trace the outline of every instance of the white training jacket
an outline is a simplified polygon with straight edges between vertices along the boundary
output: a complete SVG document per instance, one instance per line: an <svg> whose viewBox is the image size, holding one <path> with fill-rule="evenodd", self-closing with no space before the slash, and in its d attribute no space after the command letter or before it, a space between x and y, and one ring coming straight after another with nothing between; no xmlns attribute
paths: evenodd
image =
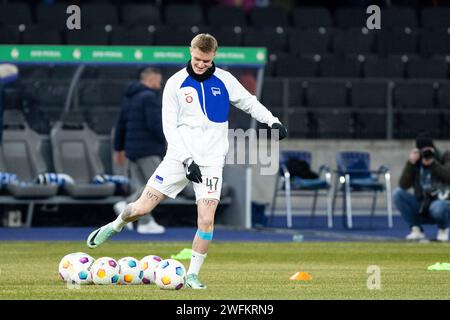
<svg viewBox="0 0 450 320"><path fill-rule="evenodd" d="M258 121L267 124L271 127L273 123L280 123L279 119L273 116L271 112L259 102L255 96L249 93L231 73L216 67L215 71L212 76L201 82L196 80L183 68L167 80L163 93L162 108L162 117L163 129L168 145L166 157L182 161L190 157L200 166L223 166L229 145L228 140L228 116L230 103L249 114Z"/></svg>

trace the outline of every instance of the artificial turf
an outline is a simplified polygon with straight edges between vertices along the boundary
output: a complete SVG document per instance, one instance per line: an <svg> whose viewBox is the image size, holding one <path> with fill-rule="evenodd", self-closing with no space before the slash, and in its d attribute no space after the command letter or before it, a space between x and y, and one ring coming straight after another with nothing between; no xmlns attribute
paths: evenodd
<svg viewBox="0 0 450 320"><path fill-rule="evenodd" d="M15 242L5 241L0 243L0 299L151 299L168 300L183 299L221 300L240 299L248 300L309 299L450 299L450 271L427 271L427 266L439 262L450 262L450 244L434 243L357 243L353 242L275 243L234 243L219 242L211 244L208 256L200 274L200 279L208 285L208 290L183 289L178 291L161 290L154 285L112 286L85 285L80 287L68 285L58 277L58 265L61 258L68 253L83 251L96 258L108 256L117 260L125 256L132 256L138 259L151 253L166 258L191 245L186 242L109 242L94 250L90 250L81 242ZM373 264L380 268L380 289L368 289L367 285L369 274L366 269ZM288 279L298 271L306 271L312 276L312 280L307 282ZM182 260L183 264L188 268L189 260Z"/></svg>

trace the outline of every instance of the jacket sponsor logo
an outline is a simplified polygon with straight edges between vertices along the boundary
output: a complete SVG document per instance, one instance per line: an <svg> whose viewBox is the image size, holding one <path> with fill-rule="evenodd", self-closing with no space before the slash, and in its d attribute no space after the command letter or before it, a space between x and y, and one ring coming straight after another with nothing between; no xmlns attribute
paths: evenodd
<svg viewBox="0 0 450 320"><path fill-rule="evenodd" d="M211 89L213 96L220 95L221 93L220 88L215 87L211 87Z"/></svg>
<svg viewBox="0 0 450 320"><path fill-rule="evenodd" d="M184 93L186 102L188 103L192 103L193 99L192 95L191 97L192 92L187 92L189 93Z"/></svg>

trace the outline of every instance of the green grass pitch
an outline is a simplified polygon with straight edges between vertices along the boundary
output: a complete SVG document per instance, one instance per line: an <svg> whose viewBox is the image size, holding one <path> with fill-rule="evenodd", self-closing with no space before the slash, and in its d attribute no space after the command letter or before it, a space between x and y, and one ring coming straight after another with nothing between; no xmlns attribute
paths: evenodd
<svg viewBox="0 0 450 320"><path fill-rule="evenodd" d="M217 299L221 300L236 299L265 299L269 300L290 299L450 299L450 271L427 271L427 266L437 262L450 262L450 245L437 243L339 243L335 242L307 243L212 243L208 256L199 277L208 285L208 290L197 290L183 289L179 291L169 291L161 290L154 285L120 286L103 286L91 285L83 286L79 289L69 289L65 283L59 279L57 268L60 260L66 253L84 251L96 258L108 256L118 259L125 256L132 256L139 259L148 254L154 254L166 258L191 244L186 242L147 243L139 242L109 242L94 250L88 250L82 242L56 242L0 242L0 299L155 299L166 300ZM371 265L378 265L381 271L381 289L368 290L367 286L368 275L367 268ZM314 279L308 282L288 280L296 271L305 271L310 273ZM188 261L183 259L183 264L188 267Z"/></svg>

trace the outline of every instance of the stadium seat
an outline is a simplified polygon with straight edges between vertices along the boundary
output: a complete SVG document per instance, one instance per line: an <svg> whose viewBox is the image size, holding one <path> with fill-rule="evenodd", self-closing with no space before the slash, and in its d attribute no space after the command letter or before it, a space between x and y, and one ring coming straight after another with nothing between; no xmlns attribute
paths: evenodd
<svg viewBox="0 0 450 320"><path fill-rule="evenodd" d="M411 59L407 65L407 76L410 78L423 78L446 79L448 76L448 69L447 62L443 59L437 60L439 59Z"/></svg>
<svg viewBox="0 0 450 320"><path fill-rule="evenodd" d="M418 27L418 19L417 14L415 9L402 6L392 6L381 9L381 14L382 15L381 22L381 28L404 28L408 27L410 28L414 28Z"/></svg>
<svg viewBox="0 0 450 320"><path fill-rule="evenodd" d="M129 27L134 27L141 26L145 27L152 26L158 26L162 24L161 12L159 7L153 4L126 4L122 7L121 12L123 25Z"/></svg>
<svg viewBox="0 0 450 320"><path fill-rule="evenodd" d="M349 56L331 55L325 55L321 58L320 65L320 76L323 77L334 78L332 77L347 78L356 78L360 77L361 72L360 68L360 64L357 58L347 57Z"/></svg>
<svg viewBox="0 0 450 320"><path fill-rule="evenodd" d="M294 138L308 138L315 137L314 135L313 128L311 128L311 113L297 108L297 109L289 111L288 118L288 125L287 130L288 128L289 137Z"/></svg>
<svg viewBox="0 0 450 320"><path fill-rule="evenodd" d="M352 193L359 192L366 192L373 193L371 213L371 224L375 211L377 197L378 193L385 191L387 199L387 209L388 227L393 228L392 209L391 184L391 177L389 169L383 165L377 170L371 170L370 154L366 152L343 151L337 153L336 160L337 166L334 193L332 209L334 209L336 199L339 194L343 194L343 211L344 225L348 228L353 228L351 199ZM384 179L384 185L380 180L382 175Z"/></svg>
<svg viewBox="0 0 450 320"><path fill-rule="evenodd" d="M167 5L165 9L165 21L167 25L172 26L201 26L206 25L203 13L202 7L195 5L174 4L172 5Z"/></svg>
<svg viewBox="0 0 450 320"><path fill-rule="evenodd" d="M421 109L417 110L414 110L414 114L404 110L400 110L395 113L394 120L394 139L414 139L420 131L427 130L433 137L437 138L441 137L442 126L441 125L442 115L435 110L430 111L426 109Z"/></svg>
<svg viewBox="0 0 450 320"><path fill-rule="evenodd" d="M275 52L286 51L286 34L283 28L264 28L260 29L256 28L248 28L243 34L243 45L253 47L266 47L269 53Z"/></svg>
<svg viewBox="0 0 450 320"><path fill-rule="evenodd" d="M92 27L90 28L83 28L80 30L70 30L66 31L66 40L67 44L74 45L109 45L109 33L102 27Z"/></svg>
<svg viewBox="0 0 450 320"><path fill-rule="evenodd" d="M380 80L378 81L363 80L359 81L352 81L351 92L351 105L354 110L354 133L355 137L363 139L382 139L386 138L387 130L386 126L388 97L388 82Z"/></svg>
<svg viewBox="0 0 450 320"><path fill-rule="evenodd" d="M377 34L377 49L378 53L382 55L399 54L408 54L417 52L417 41L416 32L407 30L383 30Z"/></svg>
<svg viewBox="0 0 450 320"><path fill-rule="evenodd" d="M114 26L119 24L119 21L117 7L114 5L106 3L89 3L81 5L82 18L82 22L83 26L89 27L98 26L103 27L107 25Z"/></svg>
<svg viewBox="0 0 450 320"><path fill-rule="evenodd" d="M211 30L211 32L217 40L220 47L221 46L234 46L236 47L241 46L242 34L242 28L240 27L222 27L220 28L215 28Z"/></svg>
<svg viewBox="0 0 450 320"><path fill-rule="evenodd" d="M438 91L437 104L439 108L445 108L450 109L450 84L448 83L444 83L446 84L440 84Z"/></svg>
<svg viewBox="0 0 450 320"><path fill-rule="evenodd" d="M193 37L195 34L190 30L188 28L176 29L176 32L174 32L174 27L166 27L162 28L158 28L155 32L155 45L166 46L176 45L183 46L189 46Z"/></svg>
<svg viewBox="0 0 450 320"><path fill-rule="evenodd" d="M25 25L25 26L33 24L32 15L29 5L26 3L20 2L15 3L4 3L0 4L0 25L12 26L16 26Z"/></svg>
<svg viewBox="0 0 450 320"><path fill-rule="evenodd" d="M354 137L361 139L386 139L387 133L387 128L386 123L387 119L386 110L382 109L375 110L359 110L354 113L353 125L354 127Z"/></svg>
<svg viewBox="0 0 450 320"><path fill-rule="evenodd" d="M319 28L321 29L313 30L291 29L288 36L289 50L292 54L323 54L329 52L329 35L325 28Z"/></svg>
<svg viewBox="0 0 450 320"><path fill-rule="evenodd" d="M339 54L368 54L373 52L374 44L374 33L369 31L365 28L360 29L337 30L333 32L332 43L332 52Z"/></svg>
<svg viewBox="0 0 450 320"><path fill-rule="evenodd" d="M419 43L420 52L425 55L450 54L450 35L447 30L443 31L427 31L423 30L421 35Z"/></svg>
<svg viewBox="0 0 450 320"><path fill-rule="evenodd" d="M67 113L52 129L50 134L52 149L54 167L56 172L67 174L74 179L75 183L65 185L64 189L68 194L74 198L101 198L111 196L115 193L115 187L114 183L94 184L92 180L97 174L104 174L104 168L99 155L99 140L96 134L89 128L85 122L73 121L73 116Z"/></svg>
<svg viewBox="0 0 450 320"><path fill-rule="evenodd" d="M387 81L365 81L356 81L352 82L351 89L351 106L357 110L360 109L367 109L372 108L385 110L387 107L387 99L388 85Z"/></svg>
<svg viewBox="0 0 450 320"><path fill-rule="evenodd" d="M441 121L442 125L441 127L440 134L441 139L449 139L450 137L450 114L443 113L440 117L441 117Z"/></svg>
<svg viewBox="0 0 450 320"><path fill-rule="evenodd" d="M280 56L280 59L277 59L276 64L275 75L282 77L318 77L318 69L316 59L312 56L299 56L291 54L291 55Z"/></svg>
<svg viewBox="0 0 450 320"><path fill-rule="evenodd" d="M138 28L129 28L131 29L116 28L112 31L111 38L111 45L118 45L141 46L148 46L153 44L154 40L154 35L147 30L147 28L142 27Z"/></svg>
<svg viewBox="0 0 450 320"><path fill-rule="evenodd" d="M58 191L58 186L54 185L40 185L33 183L39 174L47 172L47 166L42 155L42 138L36 132L29 128L22 113L18 110L6 110L4 116L4 131L2 145L2 151L0 159L0 171L15 174L21 183L9 183L6 187L7 191L16 198L28 198L33 199L50 197L56 195Z"/></svg>
<svg viewBox="0 0 450 320"><path fill-rule="evenodd" d="M319 108L340 108L348 106L347 97L347 84L342 81L337 81L325 80L323 81L312 81L308 83L306 93L306 104L308 107Z"/></svg>
<svg viewBox="0 0 450 320"><path fill-rule="evenodd" d="M240 8L236 6L231 7L224 7L212 6L207 11L207 16L209 25L216 27L230 27L239 26L243 27L247 25L246 21L246 17L244 11Z"/></svg>
<svg viewBox="0 0 450 320"><path fill-rule="evenodd" d="M19 44L21 40L20 39L20 32L17 26L0 26L0 44Z"/></svg>
<svg viewBox="0 0 450 320"><path fill-rule="evenodd" d="M393 104L395 108L410 109L429 109L434 107L434 83L430 82L411 81L409 82L403 82L397 83L394 89L393 100Z"/></svg>
<svg viewBox="0 0 450 320"><path fill-rule="evenodd" d="M363 80L359 81L353 81L351 88L351 105L354 110L354 136L363 139L382 139L386 138L387 130L386 124L387 116L387 104L388 82L380 80L378 81Z"/></svg>
<svg viewBox="0 0 450 320"><path fill-rule="evenodd" d="M21 81L20 85L22 86L23 90L23 97L27 99L29 104L33 105L37 108L41 108L42 106L57 107L62 109L68 92L69 84L67 81L63 81L59 79L52 80L42 79L30 79ZM50 75L50 70L47 70L48 78Z"/></svg>
<svg viewBox="0 0 450 320"><path fill-rule="evenodd" d="M118 116L120 112L120 108L91 108L87 110L86 117L88 120L88 124L91 129L96 133L100 135L109 135L112 129L116 124Z"/></svg>
<svg viewBox="0 0 450 320"><path fill-rule="evenodd" d="M297 108L305 105L304 101L304 97L303 89L304 91L303 81L298 79L288 79L288 106L291 108Z"/></svg>
<svg viewBox="0 0 450 320"><path fill-rule="evenodd" d="M324 164L320 167L316 178L312 176L310 172L307 172L305 164L311 167L311 153L307 151L301 151L285 150L280 152L279 169L276 179L271 209L271 219L273 218L276 206L277 197L284 196L286 203L286 209L287 227L292 229L292 197L301 196L313 197L313 201L311 213L311 226L315 217L317 200L318 196L326 196L327 200L327 222L328 228L333 228L332 209L331 207L332 203L331 172ZM293 170L295 163L299 168L303 168L305 172L299 172L302 176L295 176ZM302 162L304 167L302 167Z"/></svg>
<svg viewBox="0 0 450 320"><path fill-rule="evenodd" d="M292 12L293 20L293 26L297 28L302 28L306 29L311 28L318 28L322 27L327 28L331 28L333 25L333 21L330 13L326 7L295 7Z"/></svg>
<svg viewBox="0 0 450 320"><path fill-rule="evenodd" d="M56 3L49 5L41 3L36 6L36 10L37 24L41 26L45 26L54 28L54 29L62 31L67 29L66 24L68 16L66 12L67 8L67 4L61 3Z"/></svg>
<svg viewBox="0 0 450 320"><path fill-rule="evenodd" d="M368 16L366 12L366 7L337 7L335 14L335 18L336 24L339 28L343 29L356 28L361 28L366 27L366 21Z"/></svg>
<svg viewBox="0 0 450 320"><path fill-rule="evenodd" d="M267 78L264 80L261 97L261 101L266 107L282 108L284 104L283 101L283 79L277 78Z"/></svg>
<svg viewBox="0 0 450 320"><path fill-rule="evenodd" d="M438 7L426 7L422 8L421 13L422 28L435 29L446 29L450 27L450 23L449 19L450 15L450 7L445 7L440 6Z"/></svg>
<svg viewBox="0 0 450 320"><path fill-rule="evenodd" d="M267 7L256 7L252 9L249 13L249 17L250 23L253 27L261 28L266 27L286 27L290 26L288 12L283 7L273 6L269 6Z"/></svg>
<svg viewBox="0 0 450 320"><path fill-rule="evenodd" d="M383 57L375 55L365 57L363 65L363 73L364 77L371 78L403 78L405 75L405 62L403 62L401 57L395 56Z"/></svg>
<svg viewBox="0 0 450 320"><path fill-rule="evenodd" d="M59 31L45 26L44 27L38 26L30 26L23 32L22 39L23 44L37 44L54 45L58 45L63 43L61 35Z"/></svg>
<svg viewBox="0 0 450 320"><path fill-rule="evenodd" d="M342 110L338 108L328 110L316 110L312 112L314 126L312 129L317 138L326 139L334 139L337 137L344 139L354 138L354 121L352 112L348 110Z"/></svg>
<svg viewBox="0 0 450 320"><path fill-rule="evenodd" d="M100 81L85 81L81 84L79 93L80 107L89 109L93 106L107 106L119 108L121 104L126 87L127 81L102 80Z"/></svg>

